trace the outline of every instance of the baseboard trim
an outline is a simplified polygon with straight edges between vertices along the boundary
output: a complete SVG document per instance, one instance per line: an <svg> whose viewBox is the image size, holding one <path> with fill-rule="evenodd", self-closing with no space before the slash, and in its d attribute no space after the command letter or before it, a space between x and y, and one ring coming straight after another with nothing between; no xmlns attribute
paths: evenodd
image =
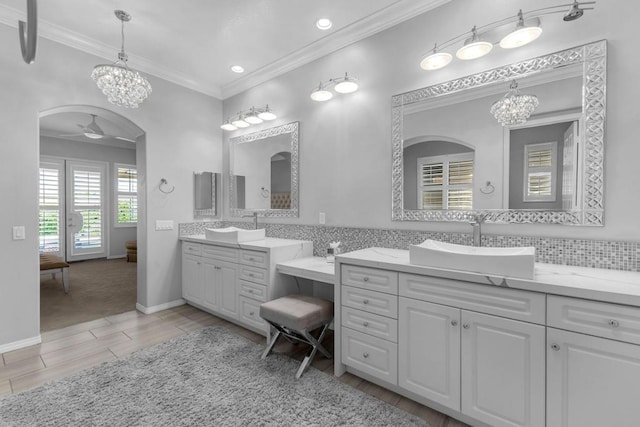
<svg viewBox="0 0 640 427"><path fill-rule="evenodd" d="M140 303L136 303L136 309L141 312L145 314L150 314L164 310L182 305L183 305L187 302L183 299L177 299L179 300L172 301L162 304L149 307L144 306Z"/></svg>
<svg viewBox="0 0 640 427"><path fill-rule="evenodd" d="M34 345L41 343L41 334L37 335L37 336L21 340L6 344L0 345L0 354L5 353Z"/></svg>
<svg viewBox="0 0 640 427"><path fill-rule="evenodd" d="M116 255L108 256L107 259L110 260L115 259L119 259L126 258L126 254L122 254L120 255Z"/></svg>

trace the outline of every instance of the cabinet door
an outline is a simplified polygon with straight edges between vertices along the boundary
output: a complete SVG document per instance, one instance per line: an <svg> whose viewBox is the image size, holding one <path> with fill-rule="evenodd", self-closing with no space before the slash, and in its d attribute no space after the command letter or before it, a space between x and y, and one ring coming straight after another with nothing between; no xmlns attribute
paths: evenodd
<svg viewBox="0 0 640 427"><path fill-rule="evenodd" d="M547 426L595 427L608 426L625 427L638 426L640 422L639 398L640 394L640 346L547 327Z"/></svg>
<svg viewBox="0 0 640 427"><path fill-rule="evenodd" d="M496 427L503 426L545 426L545 328L541 326L462 310L461 365L461 380L462 388L461 411L465 414Z"/></svg>
<svg viewBox="0 0 640 427"><path fill-rule="evenodd" d="M198 303L202 303L204 295L204 290L203 271L201 267L201 258L189 255L184 255L182 261L182 280L183 296L186 300Z"/></svg>
<svg viewBox="0 0 640 427"><path fill-rule="evenodd" d="M239 308L238 299L238 294L237 265L233 263L223 262L217 262L220 291L220 312L230 318L238 318L238 312Z"/></svg>
<svg viewBox="0 0 640 427"><path fill-rule="evenodd" d="M460 309L401 297L399 301L399 386L426 398L442 404L457 411L460 409Z"/></svg>
<svg viewBox="0 0 640 427"><path fill-rule="evenodd" d="M202 304L213 311L218 313L220 310L220 280L219 268L214 260L203 259L202 265L204 287Z"/></svg>

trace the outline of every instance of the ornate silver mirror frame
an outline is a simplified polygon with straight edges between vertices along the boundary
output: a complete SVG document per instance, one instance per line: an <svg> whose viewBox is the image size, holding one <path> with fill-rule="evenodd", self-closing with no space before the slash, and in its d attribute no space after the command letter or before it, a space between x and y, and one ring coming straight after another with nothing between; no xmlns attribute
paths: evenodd
<svg viewBox="0 0 640 427"><path fill-rule="evenodd" d="M203 218L213 218L217 216L217 190L218 174L211 172L194 172L194 218L198 219Z"/></svg>
<svg viewBox="0 0 640 427"><path fill-rule="evenodd" d="M487 222L510 223L549 223L569 225L600 226L604 225L604 135L606 104L606 40L595 42L486 71L398 95L392 96L392 221L468 221L482 214ZM514 209L458 211L450 210L412 210L404 209L403 191L403 106L452 94L457 92L523 77L527 75L574 64L582 64L583 74L582 116L584 121L583 198L581 209L563 211Z"/></svg>
<svg viewBox="0 0 640 427"><path fill-rule="evenodd" d="M240 217L252 215L255 212L259 212L260 216L281 218L290 217L298 217L299 213L299 196L298 192L299 186L299 121L287 124L244 135L230 139L229 154L230 161L229 166L229 174L228 178L229 186L230 215L233 217ZM290 134L291 140L290 151L291 149L291 184L290 209L262 209L238 208L237 191L237 180L234 174L233 166L234 164L234 146L238 144L258 141L283 134Z"/></svg>

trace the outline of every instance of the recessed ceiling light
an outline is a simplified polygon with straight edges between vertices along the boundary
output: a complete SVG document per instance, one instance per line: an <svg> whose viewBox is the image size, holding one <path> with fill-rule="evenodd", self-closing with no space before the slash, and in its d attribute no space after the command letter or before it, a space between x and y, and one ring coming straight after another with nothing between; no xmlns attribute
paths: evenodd
<svg viewBox="0 0 640 427"><path fill-rule="evenodd" d="M231 68L232 71L236 73L243 73L245 71L243 67L238 65L233 65Z"/></svg>
<svg viewBox="0 0 640 427"><path fill-rule="evenodd" d="M327 18L321 18L316 21L316 26L321 30L327 30L331 28L333 24L331 20Z"/></svg>

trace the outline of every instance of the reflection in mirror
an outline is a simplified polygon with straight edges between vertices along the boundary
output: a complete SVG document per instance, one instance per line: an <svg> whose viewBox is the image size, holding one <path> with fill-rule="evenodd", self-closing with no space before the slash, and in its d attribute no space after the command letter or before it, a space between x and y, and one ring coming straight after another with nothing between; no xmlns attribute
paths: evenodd
<svg viewBox="0 0 640 427"><path fill-rule="evenodd" d="M230 139L230 212L232 216L243 216L259 210L262 216L280 217L290 217L298 215L298 183L297 179L298 163L298 122L291 123Z"/></svg>
<svg viewBox="0 0 640 427"><path fill-rule="evenodd" d="M393 157L392 169L393 205L393 220L467 221L478 213L486 214L486 220L497 222L538 222L593 225L602 225L603 205L603 162L606 62L606 43L602 41L521 62L399 95L393 97L392 127ZM506 93L515 78L521 93L538 97L539 105L524 123L503 127L490 112L492 105Z"/></svg>
<svg viewBox="0 0 640 427"><path fill-rule="evenodd" d="M217 213L216 192L217 178L217 174L210 172L194 172L194 217L199 218L215 217Z"/></svg>

